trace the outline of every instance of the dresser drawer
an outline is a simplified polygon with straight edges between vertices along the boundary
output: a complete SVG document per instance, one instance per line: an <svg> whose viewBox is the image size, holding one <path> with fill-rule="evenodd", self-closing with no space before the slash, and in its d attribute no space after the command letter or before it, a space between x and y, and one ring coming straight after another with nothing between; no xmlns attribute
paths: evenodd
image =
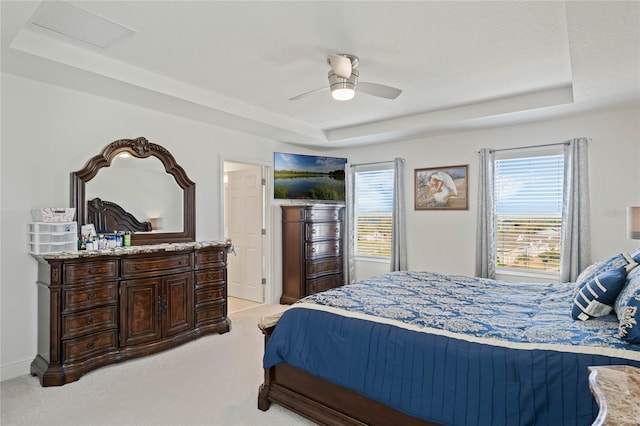
<svg viewBox="0 0 640 426"><path fill-rule="evenodd" d="M339 256L341 252L341 241L337 240L328 241L311 243L305 244L305 254L307 259L313 259L321 257L335 256Z"/></svg>
<svg viewBox="0 0 640 426"><path fill-rule="evenodd" d="M305 211L305 220L308 221L320 222L327 221L341 221L342 215L342 208L329 208L325 209L311 208L306 208Z"/></svg>
<svg viewBox="0 0 640 426"><path fill-rule="evenodd" d="M198 309L196 311L196 326L212 322L218 322L223 320L225 312L225 304L222 304L214 306Z"/></svg>
<svg viewBox="0 0 640 426"><path fill-rule="evenodd" d="M224 300L224 295L225 289L224 284L220 286L210 286L202 288L196 291L196 306L212 302L219 302Z"/></svg>
<svg viewBox="0 0 640 426"><path fill-rule="evenodd" d="M331 222L325 222L321 223L305 223L305 236L307 241L312 241L332 239L339 239L341 235L341 224L338 222L333 223Z"/></svg>
<svg viewBox="0 0 640 426"><path fill-rule="evenodd" d="M122 276L126 277L147 276L155 272L162 273L167 272L176 273L191 270L191 253L177 254L170 256L147 257L136 259L122 259Z"/></svg>
<svg viewBox="0 0 640 426"><path fill-rule="evenodd" d="M117 330L111 330L69 340L62 341L62 349L63 363L71 362L84 359L88 357L113 350L117 350Z"/></svg>
<svg viewBox="0 0 640 426"><path fill-rule="evenodd" d="M62 328L61 339L71 338L111 328L117 328L118 311L117 306L109 306L72 314L67 314L62 316Z"/></svg>
<svg viewBox="0 0 640 426"><path fill-rule="evenodd" d="M225 266L227 257L226 247L224 248L219 248L203 250L197 252L195 258L196 268L206 267L219 266Z"/></svg>
<svg viewBox="0 0 640 426"><path fill-rule="evenodd" d="M311 294L330 289L343 285L343 274L339 274L313 279L307 280L306 284L307 286L307 294Z"/></svg>
<svg viewBox="0 0 640 426"><path fill-rule="evenodd" d="M63 288L62 293L62 312L69 312L101 305L113 303L117 303L118 299L118 287L117 282L112 282L93 285L85 285L67 288Z"/></svg>
<svg viewBox="0 0 640 426"><path fill-rule="evenodd" d="M338 257L328 259L309 261L306 262L306 274L308 278L313 278L322 275L333 274L342 272L342 258Z"/></svg>
<svg viewBox="0 0 640 426"><path fill-rule="evenodd" d="M225 278L224 269L212 269L201 272L196 272L196 285L199 286L224 282Z"/></svg>
<svg viewBox="0 0 640 426"><path fill-rule="evenodd" d="M118 277L118 260L108 260L106 261L98 261L78 263L66 263L63 268L64 272L64 280L65 284L92 281L114 279Z"/></svg>

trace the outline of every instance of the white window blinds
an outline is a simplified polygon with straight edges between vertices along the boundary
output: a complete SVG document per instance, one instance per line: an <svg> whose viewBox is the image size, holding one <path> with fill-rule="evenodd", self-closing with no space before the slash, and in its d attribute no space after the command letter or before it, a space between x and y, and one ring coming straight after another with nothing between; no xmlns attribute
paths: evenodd
<svg viewBox="0 0 640 426"><path fill-rule="evenodd" d="M498 269L505 268L523 269L533 271L559 272L562 218L564 160L563 155L544 155L515 158L497 159L495 169L496 232L497 242L496 264Z"/></svg>
<svg viewBox="0 0 640 426"><path fill-rule="evenodd" d="M355 171L355 183L354 208L355 218L355 256L369 256L389 258L391 254L392 228L393 184L393 169L386 168L377 170Z"/></svg>

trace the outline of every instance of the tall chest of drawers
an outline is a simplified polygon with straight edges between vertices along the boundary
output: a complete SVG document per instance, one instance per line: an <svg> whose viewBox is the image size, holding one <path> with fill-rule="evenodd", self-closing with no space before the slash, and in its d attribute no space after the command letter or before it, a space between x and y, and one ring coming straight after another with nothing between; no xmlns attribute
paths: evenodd
<svg viewBox="0 0 640 426"><path fill-rule="evenodd" d="M282 205L283 283L283 293L280 299L281 304L290 304L310 294L344 285L343 267L344 213L344 205Z"/></svg>
<svg viewBox="0 0 640 426"><path fill-rule="evenodd" d="M101 366L165 350L210 333L223 333L230 330L230 323L227 317L226 260L228 245L195 243L181 246L177 249L168 251L147 246L143 249L101 254L54 255L36 256L38 263L38 353L31 365L31 374L39 376L42 386L57 386L77 380L84 374Z"/></svg>

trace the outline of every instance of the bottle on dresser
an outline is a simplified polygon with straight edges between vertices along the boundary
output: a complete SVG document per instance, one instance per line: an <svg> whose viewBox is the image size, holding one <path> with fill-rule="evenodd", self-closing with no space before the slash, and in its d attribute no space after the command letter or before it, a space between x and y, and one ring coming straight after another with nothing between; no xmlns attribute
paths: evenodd
<svg viewBox="0 0 640 426"><path fill-rule="evenodd" d="M94 245L94 243L91 236L89 236L86 241L85 244L85 249L88 251L93 251L95 250Z"/></svg>

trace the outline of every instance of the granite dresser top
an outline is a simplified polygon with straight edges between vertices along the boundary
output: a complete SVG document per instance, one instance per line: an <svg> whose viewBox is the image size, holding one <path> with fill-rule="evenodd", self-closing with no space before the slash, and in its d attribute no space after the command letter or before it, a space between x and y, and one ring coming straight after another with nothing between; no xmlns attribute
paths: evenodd
<svg viewBox="0 0 640 426"><path fill-rule="evenodd" d="M589 382L591 390L595 397L600 409L599 414L592 426L610 425L623 426L640 424L640 368L622 365L608 366L589 367Z"/></svg>
<svg viewBox="0 0 640 426"><path fill-rule="evenodd" d="M83 250L79 251L41 254L32 254L36 259L49 260L72 259L88 258L99 256L120 256L147 253L188 250L195 249L199 249L214 246L220 246L231 247L231 245L223 241L197 241L199 242L175 243L167 243L148 245L139 245L133 246L112 248L104 250L99 250L87 251Z"/></svg>

